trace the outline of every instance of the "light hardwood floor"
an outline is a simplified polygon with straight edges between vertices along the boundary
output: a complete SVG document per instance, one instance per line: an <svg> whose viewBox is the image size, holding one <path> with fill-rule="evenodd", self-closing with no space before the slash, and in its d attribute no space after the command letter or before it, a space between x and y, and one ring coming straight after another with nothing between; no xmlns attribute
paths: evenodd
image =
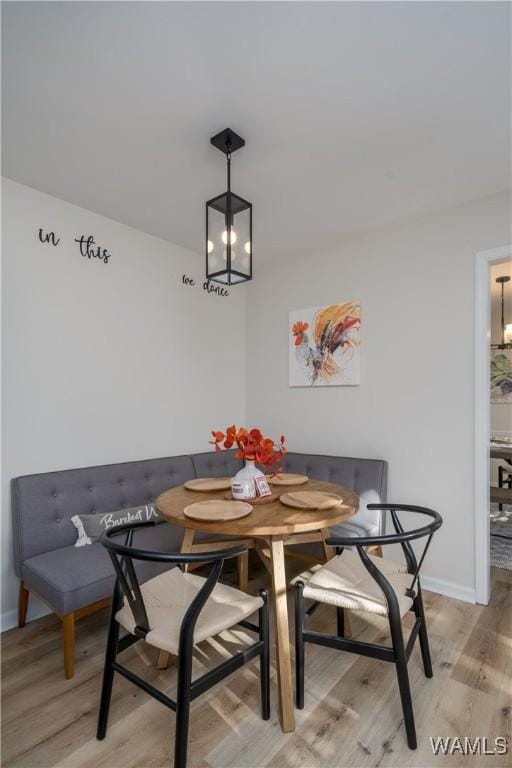
<svg viewBox="0 0 512 768"><path fill-rule="evenodd" d="M425 592L435 678L428 680L423 676L418 647L414 652L409 665L418 733L419 749L413 753L406 747L393 665L310 645L306 650L306 685L305 710L296 713L296 732L283 735L278 724L275 686L272 691L272 718L268 723L260 720L257 668L255 661L192 704L189 768L306 768L450 766L511 766L512 571L493 570L493 599L489 607L475 606ZM60 621L50 616L2 634L2 765L6 768L158 768L171 765L174 714L120 677L115 679L109 732L104 743L94 740L107 617L105 611L84 619L77 628L77 654L75 678L68 682L63 678ZM509 740L508 756L433 756L430 737L486 736L491 747L497 735ZM124 653L123 662L172 694L177 674L172 662L167 670L156 669L157 651L141 642ZM232 631L213 641L202 643L196 652L196 673L244 642L245 631ZM354 637L383 642L387 634L382 617L351 614ZM312 617L311 627L335 631L334 611L323 605ZM253 569L249 591L255 591L268 575Z"/></svg>

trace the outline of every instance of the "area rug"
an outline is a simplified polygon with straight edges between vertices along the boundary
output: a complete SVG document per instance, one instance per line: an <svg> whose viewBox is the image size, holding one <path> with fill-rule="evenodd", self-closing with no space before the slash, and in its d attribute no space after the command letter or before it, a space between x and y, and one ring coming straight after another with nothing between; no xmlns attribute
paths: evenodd
<svg viewBox="0 0 512 768"><path fill-rule="evenodd" d="M503 505L503 510L499 511L497 503L492 503L490 514L490 553L491 565L497 567L512 570L512 505Z"/></svg>

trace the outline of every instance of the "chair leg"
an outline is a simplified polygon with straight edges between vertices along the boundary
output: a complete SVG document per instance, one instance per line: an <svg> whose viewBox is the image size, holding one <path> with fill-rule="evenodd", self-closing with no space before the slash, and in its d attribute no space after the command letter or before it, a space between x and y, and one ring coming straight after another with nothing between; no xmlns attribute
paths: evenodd
<svg viewBox="0 0 512 768"><path fill-rule="evenodd" d="M265 604L259 609L259 637L264 646L260 658L260 679L262 720L270 720L270 645L269 622L268 590L261 589L259 594Z"/></svg>
<svg viewBox="0 0 512 768"><path fill-rule="evenodd" d="M352 632L351 625L350 612L346 607L344 610L344 637L348 639L352 638Z"/></svg>
<svg viewBox="0 0 512 768"><path fill-rule="evenodd" d="M98 740L104 739L106 735L113 683L114 673L113 664L116 660L119 635L119 625L115 618L116 611L113 606L111 613L105 658L100 706L96 736Z"/></svg>
<svg viewBox="0 0 512 768"><path fill-rule="evenodd" d="M431 658L424 609L421 588L418 583L418 592L415 600L414 609L416 617L421 618L421 625L419 631L419 639L421 652L425 675L428 678L432 678L433 674Z"/></svg>
<svg viewBox="0 0 512 768"><path fill-rule="evenodd" d="M395 664L400 694L408 746L411 749L417 749L417 744L414 717L408 673L406 657L400 615L397 608L393 611L390 606L389 615L390 628L395 660Z"/></svg>
<svg viewBox="0 0 512 768"><path fill-rule="evenodd" d="M343 607L336 607L337 629L337 637L344 637L345 630L344 611Z"/></svg>
<svg viewBox="0 0 512 768"><path fill-rule="evenodd" d="M498 485L500 488L504 486L504 469L501 465L498 468ZM499 502L498 507L499 511L503 511L503 504Z"/></svg>
<svg viewBox="0 0 512 768"><path fill-rule="evenodd" d="M170 655L167 651L160 651L159 654L157 662L157 669L164 670L168 668L169 659Z"/></svg>
<svg viewBox="0 0 512 768"><path fill-rule="evenodd" d="M297 709L304 709L304 647L303 632L304 624L304 604L303 593L304 583L300 581L296 582L295 599L295 662L296 684L296 705Z"/></svg>
<svg viewBox="0 0 512 768"><path fill-rule="evenodd" d="M241 591L246 592L248 591L248 579L249 557L249 552L247 551L241 555L237 558L238 576L238 587Z"/></svg>
<svg viewBox="0 0 512 768"><path fill-rule="evenodd" d="M176 703L176 722L175 745L174 768L186 768L188 743L189 722L191 695L192 653L193 651L192 642L180 644L180 651L178 657L178 677Z"/></svg>
<svg viewBox="0 0 512 768"><path fill-rule="evenodd" d="M352 637L352 633L350 617L348 609L341 609L337 608L337 633L338 637L344 637L348 639ZM344 548L339 545L336 549L336 554L340 556L343 552Z"/></svg>
<svg viewBox="0 0 512 768"><path fill-rule="evenodd" d="M25 627L29 598L29 591L25 588L23 580L20 580L19 590L18 613L18 627L21 628Z"/></svg>
<svg viewBox="0 0 512 768"><path fill-rule="evenodd" d="M63 644L64 660L65 678L69 680L73 678L74 672L75 639L75 617L73 612L62 616L63 634Z"/></svg>

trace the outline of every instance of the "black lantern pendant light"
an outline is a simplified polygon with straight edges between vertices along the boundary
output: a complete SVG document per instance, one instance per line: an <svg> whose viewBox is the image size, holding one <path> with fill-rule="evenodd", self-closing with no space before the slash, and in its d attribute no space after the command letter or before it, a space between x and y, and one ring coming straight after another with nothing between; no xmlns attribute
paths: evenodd
<svg viewBox="0 0 512 768"><path fill-rule="evenodd" d="M252 204L231 191L231 154L245 145L245 140L228 128L211 138L211 144L226 155L227 163L227 191L206 202L206 276L208 280L227 285L231 285L247 281L252 279Z"/></svg>
<svg viewBox="0 0 512 768"><path fill-rule="evenodd" d="M500 285L501 289L501 338L499 344L491 344L491 349L498 349L503 350L508 349L512 349L512 324L505 324L504 301L504 286L511 280L510 276L504 275L496 278L496 283Z"/></svg>

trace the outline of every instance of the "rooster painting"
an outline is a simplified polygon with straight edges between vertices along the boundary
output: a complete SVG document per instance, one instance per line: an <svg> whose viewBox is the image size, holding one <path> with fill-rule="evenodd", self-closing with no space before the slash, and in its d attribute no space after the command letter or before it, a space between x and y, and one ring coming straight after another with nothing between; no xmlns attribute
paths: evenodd
<svg viewBox="0 0 512 768"><path fill-rule="evenodd" d="M360 306L358 302L347 302L320 308L290 313L290 386L298 386L359 384Z"/></svg>

